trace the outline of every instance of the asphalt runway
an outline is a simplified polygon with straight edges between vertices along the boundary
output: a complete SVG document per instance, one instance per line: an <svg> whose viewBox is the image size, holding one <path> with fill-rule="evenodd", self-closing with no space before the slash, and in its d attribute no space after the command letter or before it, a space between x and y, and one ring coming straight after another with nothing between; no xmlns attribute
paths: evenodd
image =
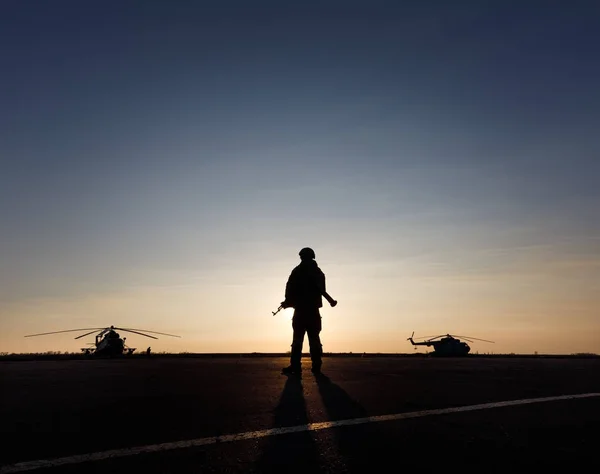
<svg viewBox="0 0 600 474"><path fill-rule="evenodd" d="M307 358L302 379L281 376L280 369L288 363L285 358L135 358L122 360L85 360L0 362L2 448L0 452L0 474L12 472L65 473L86 472L143 473L362 472L415 469L421 472L474 469L486 472L526 472L540 469L599 470L600 382L600 359L556 358L515 358L325 357L322 377L312 375Z"/></svg>

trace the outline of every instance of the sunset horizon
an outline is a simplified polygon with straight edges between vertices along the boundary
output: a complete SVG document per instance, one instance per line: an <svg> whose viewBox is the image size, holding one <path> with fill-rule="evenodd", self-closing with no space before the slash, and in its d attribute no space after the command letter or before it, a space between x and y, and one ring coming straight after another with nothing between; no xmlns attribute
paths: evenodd
<svg viewBox="0 0 600 474"><path fill-rule="evenodd" d="M237 7L201 2L131 2L9 3L1 7L3 74L0 78L0 225L0 353L78 352L94 338L63 334L25 338L30 334L110 325L176 334L182 338L127 336L127 343L139 351L217 353L287 352L292 342L291 307L272 316L284 298L286 282L302 248L311 246L337 306L322 303L323 352L414 353L433 349L413 346L406 338L450 334L494 341L470 343L471 353L522 354L600 353L600 140L599 37L592 6L567 9L488 2L450 4L333 2L314 4L237 3Z"/></svg>

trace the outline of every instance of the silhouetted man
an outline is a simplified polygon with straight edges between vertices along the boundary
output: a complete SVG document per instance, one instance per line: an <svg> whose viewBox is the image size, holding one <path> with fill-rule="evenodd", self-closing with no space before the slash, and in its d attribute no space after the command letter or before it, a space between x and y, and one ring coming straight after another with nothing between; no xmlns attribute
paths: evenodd
<svg viewBox="0 0 600 474"><path fill-rule="evenodd" d="M301 375L301 362L303 342L306 333L308 336L312 366L312 372L316 374L320 373L322 362L322 346L320 338L320 332L322 328L320 310L322 306L322 296L325 292L325 276L315 261L315 252L310 248L303 248L299 253L301 261L292 271L287 282L285 292L285 299L281 304L284 308L293 307L294 313L292 322L293 332L293 338L291 349L290 365L281 371L287 375Z"/></svg>

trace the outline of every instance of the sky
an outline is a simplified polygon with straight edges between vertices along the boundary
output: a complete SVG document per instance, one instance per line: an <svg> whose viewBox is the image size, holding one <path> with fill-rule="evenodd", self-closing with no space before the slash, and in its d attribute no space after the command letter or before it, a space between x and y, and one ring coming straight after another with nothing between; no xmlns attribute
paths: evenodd
<svg viewBox="0 0 600 474"><path fill-rule="evenodd" d="M0 12L0 352L77 351L93 338L75 340L72 333L26 338L24 334L113 325L181 335L153 340L127 333L127 345L159 352L285 352L291 347L291 308L272 316L283 299L285 284L303 246L313 248L337 307L322 307L324 351L414 353L406 338L450 333L495 341L471 343L472 353L600 353L600 6L594 1L361 1L67 1L4 0Z"/></svg>

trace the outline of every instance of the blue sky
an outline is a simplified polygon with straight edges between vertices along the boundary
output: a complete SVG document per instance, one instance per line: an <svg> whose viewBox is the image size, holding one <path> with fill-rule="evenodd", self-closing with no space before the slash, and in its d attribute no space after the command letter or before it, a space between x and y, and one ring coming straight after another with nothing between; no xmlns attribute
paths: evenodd
<svg viewBox="0 0 600 474"><path fill-rule="evenodd" d="M244 350L252 342L228 344L227 329L238 318L260 319L279 303L285 281L301 247L312 245L324 270L349 305L339 308L338 334L344 332L343 313L357 333L337 341L333 329L328 338L339 349L377 348L378 335L410 332L424 320L434 333L453 332L457 316L447 317L447 300L434 307L414 296L409 319L403 322L402 292L428 295L423 278L438 280L434 291L457 299L453 279L477 276L503 295L485 303L471 285L473 298L461 304L482 315L477 328L484 338L525 303L515 295L525 292L538 309L523 316L534 331L542 327L556 330L545 340L549 350L576 350L557 345L562 325L541 318L559 294L565 320L573 309L583 336L597 334L585 347L600 351L597 286L600 256L600 158L600 89L600 7L594 2L444 2L194 2L140 1L64 2L7 1L0 8L0 162L0 257L0 308L4 333L21 334L26 327L78 327L81 308L124 294L130 298L128 315L97 310L100 326L117 316L140 326L151 292L137 295L135 288L189 288L189 308L152 321L159 331L173 324L186 333L202 333L216 309L227 316L216 338L226 350ZM400 296L380 308L381 320L362 328L363 313L391 292ZM202 294L217 284L225 298L200 311L193 296ZM285 327L258 344L270 348L289 345ZM59 304L65 319L47 320L48 305ZM226 288L241 288L230 315ZM388 342L381 351L406 351L405 343ZM153 306L171 308L173 295L165 295ZM186 342L192 350L203 351L204 342L191 338ZM535 291L518 279L535 273ZM529 347L509 343L511 335L503 335L507 350ZM360 338L366 331L374 334L368 344Z"/></svg>

